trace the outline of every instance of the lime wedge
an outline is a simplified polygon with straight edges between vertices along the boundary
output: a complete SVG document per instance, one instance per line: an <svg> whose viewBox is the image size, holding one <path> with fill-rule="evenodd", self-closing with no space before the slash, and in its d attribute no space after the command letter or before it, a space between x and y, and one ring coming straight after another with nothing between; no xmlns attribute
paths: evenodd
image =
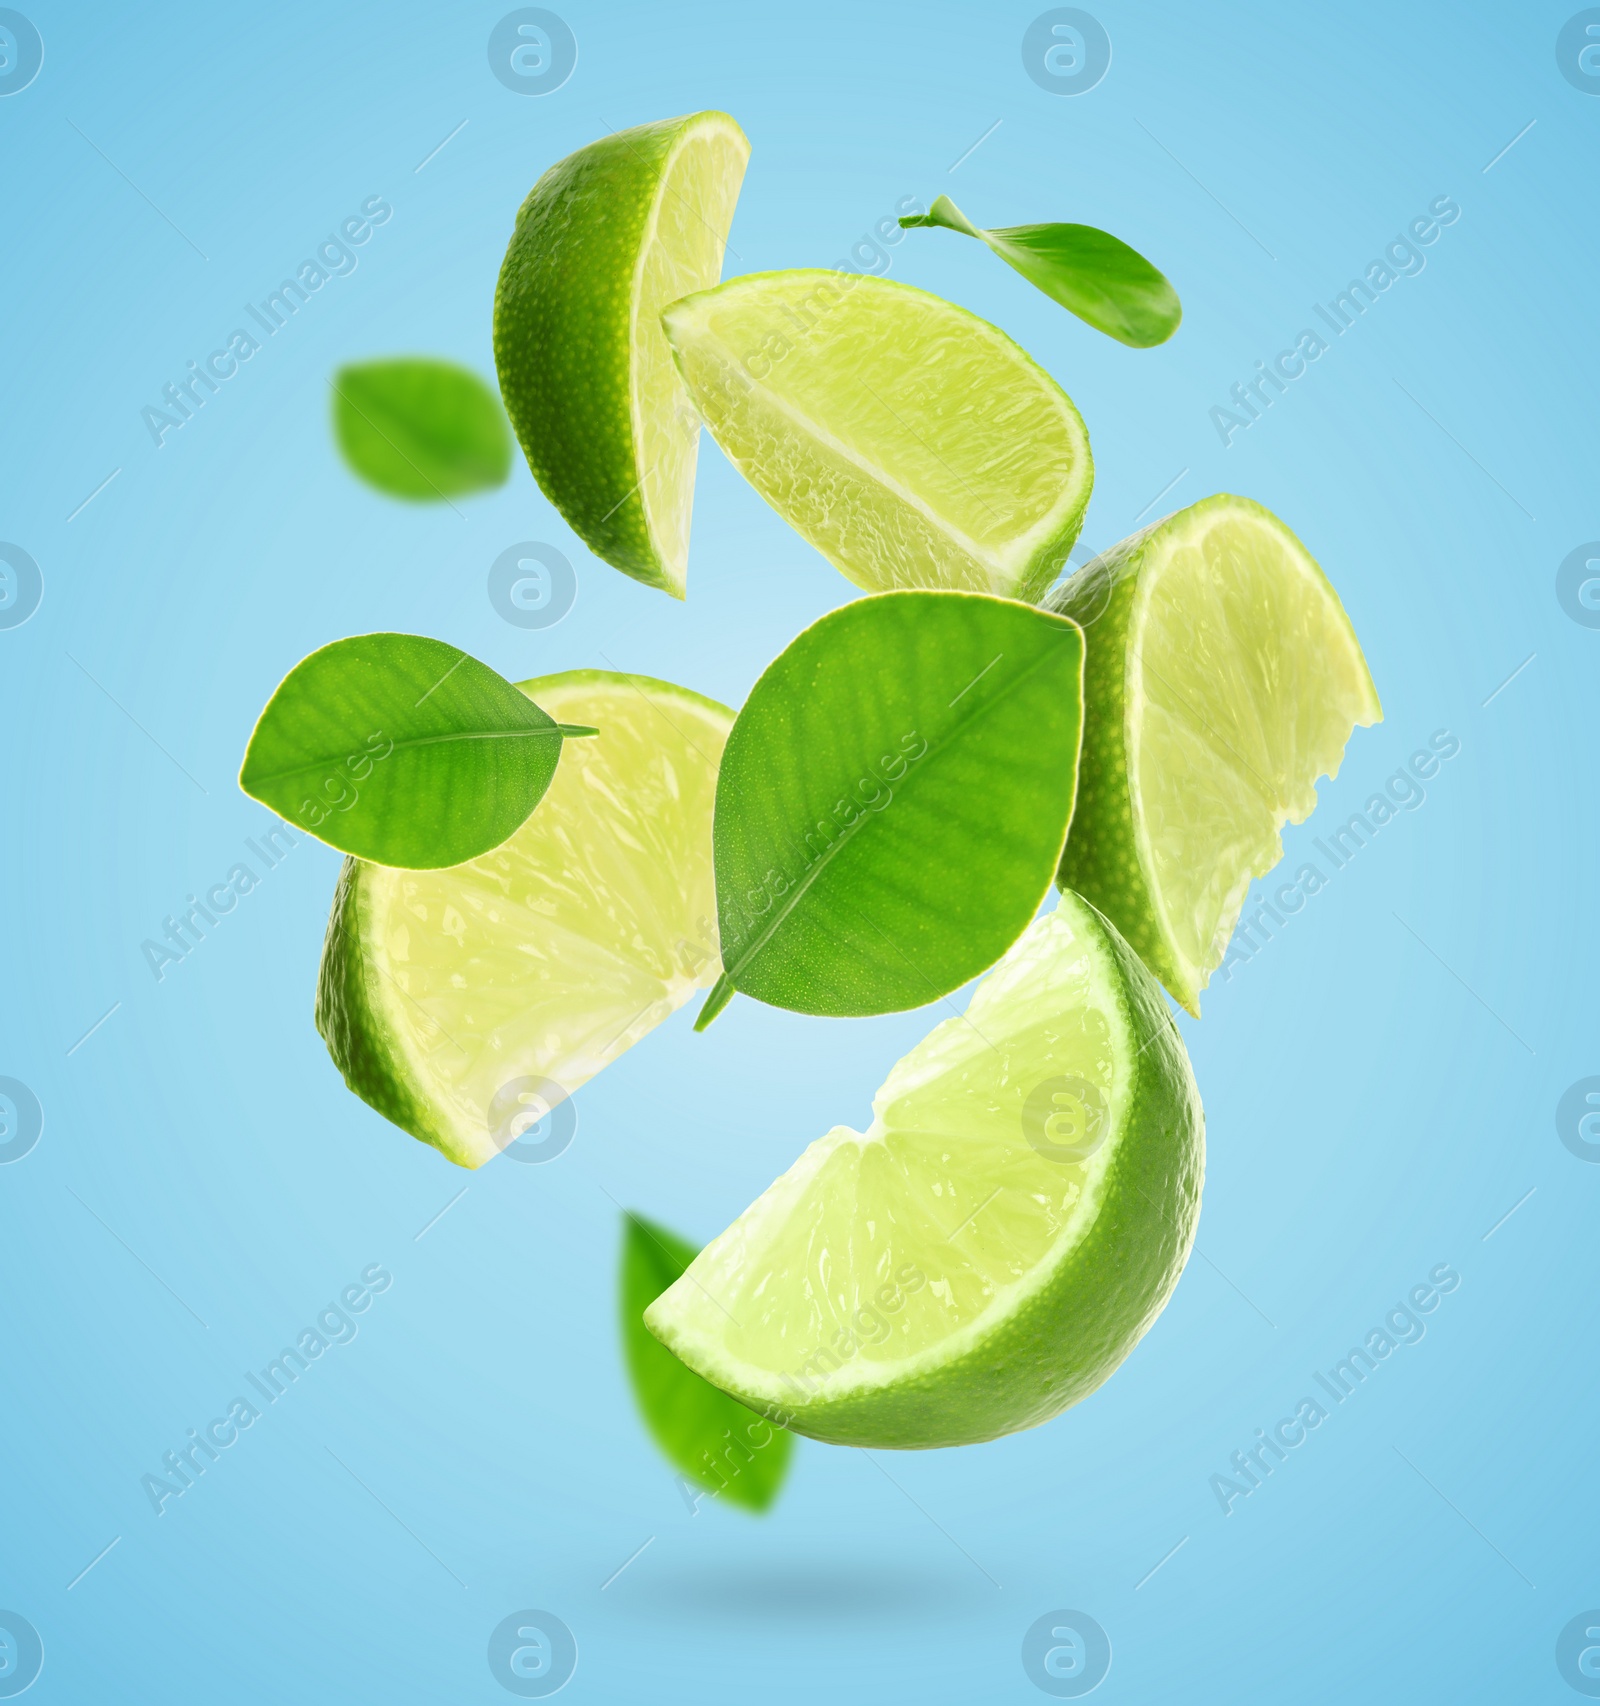
<svg viewBox="0 0 1600 1706"><path fill-rule="evenodd" d="M694 693L647 677L575 671L519 684L559 720L587 719L603 732L571 744L539 808L507 843L469 863L439 870L399 870L347 859L334 898L319 976L316 1022L348 1086L386 1117L462 1166L479 1167L719 975L711 832L717 770L733 713Z"/></svg>
<svg viewBox="0 0 1600 1706"><path fill-rule="evenodd" d="M1060 882L1086 896L1112 920L1186 1009L1198 1015L1200 991L1223 957L1251 879L1266 874L1282 856L1281 828L1312 813L1318 778L1336 775L1352 728L1381 721L1381 706L1358 641L1336 593L1300 541L1272 513L1248 499L1218 494L1155 524L1087 565L1051 597L1051 607L1079 619L1086 633L1085 728L1076 811L1060 869Z"/></svg>
<svg viewBox="0 0 1600 1706"><path fill-rule="evenodd" d="M684 597L698 424L674 370L660 324L661 310L676 298L716 283L749 149L737 122L721 112L704 112L615 133L577 151L546 171L525 200L502 265L494 308L494 345L502 394L533 474L545 494L596 554L641 581Z"/></svg>
<svg viewBox="0 0 1600 1706"><path fill-rule="evenodd" d="M927 292L866 275L801 270L752 275L674 303L663 316L668 338L695 403L719 444L767 502L857 585L875 591L907 587L961 589L1035 600L1056 577L1079 532L1093 481L1087 430L1069 397L1024 351L989 323Z"/></svg>
<svg viewBox="0 0 1600 1706"><path fill-rule="evenodd" d="M1176 1284L1194 1234L1203 1168L1203 1120L1187 1057L1157 984L1112 927L1078 897L1064 894L1056 912L1036 921L977 989L964 1016L947 1019L895 1067L877 1095L866 1134L839 1126L815 1143L645 1311L645 1324L691 1368L773 1421L821 1439L864 1446L933 1447L981 1441L1046 1421L1102 1384L1153 1322Z"/></svg>

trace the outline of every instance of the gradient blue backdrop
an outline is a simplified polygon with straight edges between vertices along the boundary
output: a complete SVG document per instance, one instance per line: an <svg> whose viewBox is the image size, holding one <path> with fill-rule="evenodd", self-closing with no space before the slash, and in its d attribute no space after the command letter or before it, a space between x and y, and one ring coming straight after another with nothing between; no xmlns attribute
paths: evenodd
<svg viewBox="0 0 1600 1706"><path fill-rule="evenodd" d="M1115 51L1099 87L1067 99L1028 78L1020 47L1036 5L560 5L580 49L564 88L529 99L491 77L485 48L503 5L114 9L27 0L46 52L37 80L0 104L6 188L0 534L38 560L43 605L0 639L6 817L0 1065L43 1104L42 1140L0 1173L1 1602L43 1637L37 1701L502 1701L485 1645L507 1613L548 1608L578 1639L572 1701L1032 1701L1021 1639L1042 1613L1082 1610L1110 1634L1105 1702L1565 1701L1556 1637L1599 1598L1593 1335L1599 1169L1559 1140L1557 1100L1596 1073L1593 747L1600 638L1557 602L1557 565L1599 532L1594 319L1597 99L1557 70L1566 6L1428 5L1380 15L1093 2ZM893 276L945 293L1005 327L1062 380L1090 424L1099 475L1085 537L1097 547L1216 489L1249 493L1285 516L1327 568L1360 633L1386 708L1289 845L1290 868L1442 728L1461 742L1426 791L1183 1023L1209 1116L1209 1168L1198 1250L1166 1314L1108 1387L1048 1427L976 1449L873 1457L803 1441L771 1517L685 1503L634 1414L616 1345L619 1204L708 1239L830 1124L861 1121L883 1072L934 1016L832 1024L739 1003L702 1039L682 1013L580 1093L577 1140L556 1163L459 1173L346 1094L311 1025L311 991L337 856L307 838L159 984L139 950L185 897L221 880L269 820L233 780L254 715L290 664L334 636L387 627L443 636L514 677L586 665L658 673L737 705L766 660L851 589L703 446L688 604L675 604L591 559L518 466L507 488L449 509L393 505L350 480L329 443L327 374L354 356L435 351L491 372L490 294L517 204L546 165L608 129L711 105L734 112L754 145L726 270L834 263L902 198L948 191L983 224L1066 217L1108 227L1156 259L1181 289L1187 318L1170 346L1136 353L1097 336L957 237L917 232L887 252ZM359 1326L158 1518L139 1484L370 1263L394 1275ZM370 195L394 216L203 411L156 449L139 415ZM1224 1515L1208 1483L1439 1262L1462 1284L1271 1479ZM1442 194L1462 215L1264 417L1224 446L1208 414ZM554 543L578 566L577 607L546 633L509 627L485 596L492 559L525 538Z"/></svg>

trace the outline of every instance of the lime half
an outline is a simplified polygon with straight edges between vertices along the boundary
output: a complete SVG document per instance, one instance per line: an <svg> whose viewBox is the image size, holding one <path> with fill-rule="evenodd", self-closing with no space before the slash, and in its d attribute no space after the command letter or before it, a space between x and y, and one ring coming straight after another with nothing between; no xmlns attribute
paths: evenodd
<svg viewBox="0 0 1600 1706"><path fill-rule="evenodd" d="M645 1324L694 1370L772 1420L823 1440L867 1446L934 1447L984 1440L1046 1421L1102 1384L1153 1322L1179 1279L1197 1220L1203 1164L1203 1117L1184 1048L1155 981L1108 923L1078 897L1063 894L1057 911L1035 922L976 991L965 1015L946 1020L896 1066L877 1095L866 1134L839 1126L815 1143L645 1311Z"/></svg>
<svg viewBox="0 0 1600 1706"><path fill-rule="evenodd" d="M1358 641L1336 593L1303 545L1278 518L1251 500L1219 494L1167 518L1091 562L1051 597L1051 607L1079 619L1086 636L1085 727L1077 806L1060 869L1060 882L1085 895L1112 920L1190 1013L1199 1012L1199 993L1222 959L1252 878L1266 874L1282 856L1281 828L1304 820L1315 807L1317 779L1336 775L1352 728L1381 721L1381 706Z"/></svg>
<svg viewBox="0 0 1600 1706"><path fill-rule="evenodd" d="M467 864L438 870L400 870L347 859L333 904L319 976L316 1023L349 1087L390 1120L464 1167L486 1162L719 975L711 830L717 770L733 713L694 693L647 677L575 671L519 684L558 720L584 720L601 729L597 738L570 743L542 804L507 843Z"/></svg>
<svg viewBox="0 0 1600 1706"><path fill-rule="evenodd" d="M735 120L714 110L617 132L579 150L549 169L526 197L502 266L494 304L494 344L502 394L533 474L546 495L595 554L640 580L683 597L699 424L679 383L660 324L661 311L673 300L716 283L749 149Z"/></svg>
<svg viewBox="0 0 1600 1706"><path fill-rule="evenodd" d="M1056 577L1078 535L1093 482L1087 429L1072 402L1049 375L997 328L937 296L875 277L814 269L750 275L672 305L664 315L667 334L696 405L719 444L767 502L857 585L875 591L907 587L961 589L1035 600Z"/></svg>

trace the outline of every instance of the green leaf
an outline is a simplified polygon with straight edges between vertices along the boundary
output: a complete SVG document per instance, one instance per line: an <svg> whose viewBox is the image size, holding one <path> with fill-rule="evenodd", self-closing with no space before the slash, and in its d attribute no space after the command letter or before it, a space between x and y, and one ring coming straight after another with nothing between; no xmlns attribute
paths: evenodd
<svg viewBox="0 0 1600 1706"><path fill-rule="evenodd" d="M290 822L340 850L376 863L407 868L438 868L462 863L498 846L520 826L545 793L554 774L564 735L593 735L593 728L558 724L514 686L455 646L416 635L377 633L338 640L302 660L280 684L255 725L240 773L240 787Z"/></svg>
<svg viewBox="0 0 1600 1706"><path fill-rule="evenodd" d="M918 1007L952 991L993 964L1028 924L1050 887L1073 810L1082 719L1083 632L1075 623L1019 602L966 592L919 590L865 597L829 614L801 634L759 679L734 724L722 757L714 818L714 855L724 973L696 1024L703 1029L734 988L774 1005L813 1014L866 1015Z"/></svg>
<svg viewBox="0 0 1600 1706"><path fill-rule="evenodd" d="M680 1277L699 1251L663 1227L630 1213L624 1220L620 1287L623 1349L640 1413L665 1456L686 1476L708 1490L750 1510L764 1510L773 1502L784 1480L794 1436L762 1418L688 1368L644 1327L643 1310Z"/></svg>
<svg viewBox="0 0 1600 1706"><path fill-rule="evenodd" d="M902 227L934 226L957 231L983 242L1044 293L1095 328L1125 344L1140 348L1158 345L1173 336L1182 318L1181 304L1173 286L1157 268L1130 246L1103 230L1079 224L1040 224L985 230L972 225L947 196L937 196L927 214L900 218Z"/></svg>
<svg viewBox="0 0 1600 1706"><path fill-rule="evenodd" d="M513 444L504 412L496 393L474 373L455 364L428 358L398 358L346 365L333 377L333 428L338 445L351 470L382 493L413 501L443 501L460 494L499 487L509 477Z"/></svg>

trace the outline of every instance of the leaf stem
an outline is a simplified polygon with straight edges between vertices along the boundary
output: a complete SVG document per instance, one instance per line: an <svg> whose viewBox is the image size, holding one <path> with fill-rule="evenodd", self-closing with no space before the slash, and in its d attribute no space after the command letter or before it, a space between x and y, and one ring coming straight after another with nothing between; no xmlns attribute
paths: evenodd
<svg viewBox="0 0 1600 1706"><path fill-rule="evenodd" d="M935 199L926 215L902 217L899 222L903 228L928 227L946 228L982 240L985 235L979 228L975 227L947 196L941 194Z"/></svg>
<svg viewBox="0 0 1600 1706"><path fill-rule="evenodd" d="M693 1027L696 1032L703 1032L728 1004L736 992L735 987L725 971L713 987L696 1019Z"/></svg>
<svg viewBox="0 0 1600 1706"><path fill-rule="evenodd" d="M598 728L592 726L558 723L555 729L565 738L576 738L597 736L599 732Z"/></svg>

